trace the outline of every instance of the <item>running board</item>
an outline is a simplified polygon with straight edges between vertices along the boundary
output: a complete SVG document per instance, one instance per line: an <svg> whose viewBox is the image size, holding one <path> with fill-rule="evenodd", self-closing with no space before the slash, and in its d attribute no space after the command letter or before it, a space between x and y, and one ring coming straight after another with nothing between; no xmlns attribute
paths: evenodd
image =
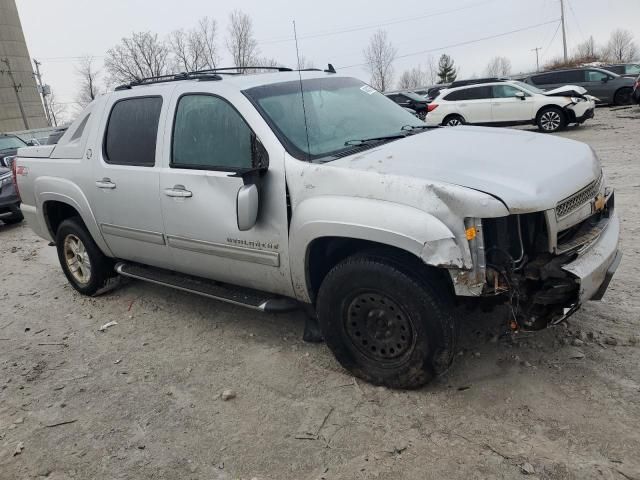
<svg viewBox="0 0 640 480"><path fill-rule="evenodd" d="M266 312L282 312L294 310L300 307L294 300L247 288L239 287L153 267L130 263L118 262L115 267L116 272L123 276L145 281L200 295L217 300Z"/></svg>

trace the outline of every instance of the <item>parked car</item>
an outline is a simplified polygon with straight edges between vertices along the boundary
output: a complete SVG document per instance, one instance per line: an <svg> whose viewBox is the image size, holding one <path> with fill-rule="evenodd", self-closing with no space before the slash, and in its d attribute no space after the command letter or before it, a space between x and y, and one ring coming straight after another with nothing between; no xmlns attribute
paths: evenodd
<svg viewBox="0 0 640 480"><path fill-rule="evenodd" d="M622 77L612 72L599 68L575 68L577 69L560 70L531 75L524 82L545 90L552 90L564 85L575 85L580 86L586 89L588 94L596 97L599 103L619 105L627 105L631 103L631 98L634 82L633 78Z"/></svg>
<svg viewBox="0 0 640 480"><path fill-rule="evenodd" d="M563 321L589 299L601 299L621 258L618 246L620 227L612 189L592 148L579 142L520 131L467 127L430 129L367 84L331 70L324 72L288 72L242 75L189 73L130 84L93 100L56 146L21 148L13 165L28 224L39 235L55 243L61 267L73 289L90 296L107 289L118 274L188 291L262 311L280 311L304 305L310 312L308 327L317 319L324 339L344 368L372 383L399 388L417 388L448 368L459 349L453 307L456 301L500 300L512 307L513 321L523 328L540 328Z"/></svg>
<svg viewBox="0 0 640 480"><path fill-rule="evenodd" d="M510 79L507 78L497 77L491 77L487 78L481 78L461 80L456 80L451 83L448 88L454 88L471 85L491 83L494 82L506 81Z"/></svg>
<svg viewBox="0 0 640 480"><path fill-rule="evenodd" d="M411 91L404 91L400 92L391 92L385 93L386 96L402 107L408 108L416 112L416 116L421 119L425 118L427 114L427 102L425 98Z"/></svg>
<svg viewBox="0 0 640 480"><path fill-rule="evenodd" d="M23 215L20 209L20 201L15 188L14 179L11 170L3 166L0 166L0 222L7 224L17 223L23 220Z"/></svg>
<svg viewBox="0 0 640 480"><path fill-rule="evenodd" d="M64 128L59 128L53 131L49 134L45 143L43 144L49 145L53 145L57 144L60 139L64 134L67 131L67 127L62 127Z"/></svg>
<svg viewBox="0 0 640 480"><path fill-rule="evenodd" d="M633 95L633 99L636 103L640 105L640 74L636 79L634 86Z"/></svg>
<svg viewBox="0 0 640 480"><path fill-rule="evenodd" d="M630 63L632 64L623 64L603 65L601 68L612 72L622 76L628 76L634 78L638 75L640 75L640 64Z"/></svg>
<svg viewBox="0 0 640 480"><path fill-rule="evenodd" d="M428 89L427 94L427 101L430 102L438 96L441 90L448 88L449 88L450 84L441 84L432 87Z"/></svg>
<svg viewBox="0 0 640 480"><path fill-rule="evenodd" d="M29 145L19 137L15 135L9 134L0 134L0 167L10 167L9 163L9 159L13 158L16 154L18 149Z"/></svg>
<svg viewBox="0 0 640 480"><path fill-rule="evenodd" d="M586 95L586 89L575 86L566 86L545 92L525 83L514 81L496 81L479 85L473 84L463 87L442 90L437 98L428 105L429 113L424 121L431 126L455 126L466 124L497 126L507 126L525 124L535 124L545 133L555 132L570 124L580 124L594 116L595 102L593 97Z"/></svg>

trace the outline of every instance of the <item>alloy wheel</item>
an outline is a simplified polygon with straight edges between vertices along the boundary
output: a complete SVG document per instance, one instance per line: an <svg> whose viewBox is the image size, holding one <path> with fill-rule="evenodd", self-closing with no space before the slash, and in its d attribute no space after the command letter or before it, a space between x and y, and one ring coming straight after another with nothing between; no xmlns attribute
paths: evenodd
<svg viewBox="0 0 640 480"><path fill-rule="evenodd" d="M543 129L547 131L555 131L560 127L562 120L559 113L555 111L548 111L542 114L541 120L541 124Z"/></svg>
<svg viewBox="0 0 640 480"><path fill-rule="evenodd" d="M82 241L76 235L70 234L65 237L63 249L66 263L70 273L77 282L81 284L88 284L91 279L91 264L88 253Z"/></svg>

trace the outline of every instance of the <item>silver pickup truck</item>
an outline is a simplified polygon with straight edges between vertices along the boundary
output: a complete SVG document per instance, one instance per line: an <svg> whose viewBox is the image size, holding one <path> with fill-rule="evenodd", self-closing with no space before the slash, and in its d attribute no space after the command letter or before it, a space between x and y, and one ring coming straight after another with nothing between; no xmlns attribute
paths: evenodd
<svg viewBox="0 0 640 480"><path fill-rule="evenodd" d="M453 306L462 302L509 303L515 326L536 329L562 321L587 300L601 298L622 256L618 250L619 226L613 195L595 152L585 144L535 133L475 127L427 129L421 121L358 79L336 74L332 68L326 71L229 75L215 70L149 79L123 86L91 103L55 146L22 148L13 164L25 218L33 231L56 244L61 267L73 288L88 296L102 292L118 274L265 311L281 311L302 306L309 310L309 337L313 337L314 317L327 344L345 369L375 384L409 389L426 383L450 366L456 349L457 329Z"/></svg>

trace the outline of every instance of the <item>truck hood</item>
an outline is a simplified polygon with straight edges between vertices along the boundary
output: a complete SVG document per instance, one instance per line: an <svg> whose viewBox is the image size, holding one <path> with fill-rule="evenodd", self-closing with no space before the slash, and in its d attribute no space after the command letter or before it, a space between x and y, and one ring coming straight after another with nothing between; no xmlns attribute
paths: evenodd
<svg viewBox="0 0 640 480"><path fill-rule="evenodd" d="M600 163L591 148L586 144L543 134L505 129L461 126L440 128L427 131L331 162L331 166L378 173L382 175L403 176L422 179L428 182L442 182L461 186L487 193L500 199L512 213L526 213L554 208L558 202L582 189L599 176L601 168Z"/></svg>

